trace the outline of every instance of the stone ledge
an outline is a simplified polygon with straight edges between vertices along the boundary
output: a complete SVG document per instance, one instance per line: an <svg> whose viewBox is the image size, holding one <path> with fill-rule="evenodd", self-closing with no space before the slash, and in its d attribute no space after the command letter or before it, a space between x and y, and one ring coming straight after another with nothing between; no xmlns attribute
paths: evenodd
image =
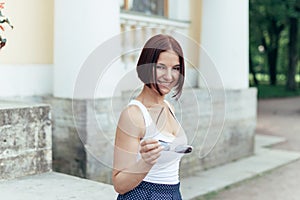
<svg viewBox="0 0 300 200"><path fill-rule="evenodd" d="M47 200L70 200L68 199L77 200L111 200L116 199L117 195L112 185L102 183L72 176L54 172L37 175L24 177L8 181L0 181L0 189L1 199L10 200L42 200L40 199Z"/></svg>
<svg viewBox="0 0 300 200"><path fill-rule="evenodd" d="M0 110L11 109L28 108L37 107L46 106L50 106L47 104L41 103L27 102L25 103L21 101L1 100L0 103Z"/></svg>
<svg viewBox="0 0 300 200"><path fill-rule="evenodd" d="M51 118L50 105L41 104L5 102L0 102L0 180L5 179L13 179L19 177L47 172L51 171L52 163L52 151Z"/></svg>

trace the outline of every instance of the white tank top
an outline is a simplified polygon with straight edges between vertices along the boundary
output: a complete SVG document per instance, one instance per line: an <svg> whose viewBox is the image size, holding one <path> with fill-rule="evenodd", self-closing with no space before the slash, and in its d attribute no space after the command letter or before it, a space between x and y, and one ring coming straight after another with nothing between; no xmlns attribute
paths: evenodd
<svg viewBox="0 0 300 200"><path fill-rule="evenodd" d="M143 180L149 182L163 184L177 184L179 181L179 166L181 158L185 154L181 154L170 151L161 151L161 154L157 162L151 169ZM145 123L145 135L143 139L149 138L153 138L158 140L162 140L168 142L172 142L172 145L176 146L179 145L187 145L187 140L186 136L180 125L181 130L176 137L171 133L167 134L165 133L163 134L158 131L155 123L153 123L152 119L148 111L144 105L140 101L136 100L131 100L128 105L135 105L139 107L143 115ZM165 101L168 106L170 111L177 121L175 114L174 114L167 101ZM142 157L138 151L137 160L138 160Z"/></svg>

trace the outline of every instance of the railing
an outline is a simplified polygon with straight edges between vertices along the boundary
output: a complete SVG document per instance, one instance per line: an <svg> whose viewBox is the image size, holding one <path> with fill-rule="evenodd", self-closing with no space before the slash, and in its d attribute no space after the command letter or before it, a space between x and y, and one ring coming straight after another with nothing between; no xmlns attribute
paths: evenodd
<svg viewBox="0 0 300 200"><path fill-rule="evenodd" d="M124 13L120 13L120 19L122 30L129 30L135 28L141 28L150 27L157 28L157 32L169 33L175 30L178 31L184 31L188 29L189 27L189 22L185 21L181 21L168 19L167 18L151 16L138 14Z"/></svg>
<svg viewBox="0 0 300 200"><path fill-rule="evenodd" d="M167 18L151 16L139 14L120 12L120 18L121 32L123 32L122 37L122 48L129 54L123 55L122 59L126 66L129 63L136 61L137 55L139 51L135 51L136 47L141 47L146 40L152 36L159 33L171 34L175 31L180 32L184 34L188 33L189 26L189 22L174 20L167 19Z"/></svg>

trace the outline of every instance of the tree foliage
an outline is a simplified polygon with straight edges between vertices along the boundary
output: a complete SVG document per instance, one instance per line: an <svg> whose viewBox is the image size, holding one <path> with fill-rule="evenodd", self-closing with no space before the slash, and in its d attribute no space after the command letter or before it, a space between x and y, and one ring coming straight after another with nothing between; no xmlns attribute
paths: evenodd
<svg viewBox="0 0 300 200"><path fill-rule="evenodd" d="M299 49L299 43L297 39L299 36L298 30L299 20L299 10L300 0L249 0L250 36L250 70L254 76L258 70L263 73L268 73L270 78L270 84L275 86L277 82L278 64L279 64L280 72L286 72L289 80L295 79L295 73L290 73L293 69L295 70L298 63L297 53ZM254 66L260 66L259 70Z"/></svg>

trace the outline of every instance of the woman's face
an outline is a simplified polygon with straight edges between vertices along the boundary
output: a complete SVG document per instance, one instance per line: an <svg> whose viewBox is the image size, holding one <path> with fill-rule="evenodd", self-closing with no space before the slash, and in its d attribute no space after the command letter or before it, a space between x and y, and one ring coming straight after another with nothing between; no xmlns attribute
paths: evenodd
<svg viewBox="0 0 300 200"><path fill-rule="evenodd" d="M157 83L160 90L163 95L164 95L168 94L171 90L177 83L179 79L180 73L180 67L179 56L173 51L167 51L160 53L159 57L157 61L156 73L157 75Z"/></svg>

